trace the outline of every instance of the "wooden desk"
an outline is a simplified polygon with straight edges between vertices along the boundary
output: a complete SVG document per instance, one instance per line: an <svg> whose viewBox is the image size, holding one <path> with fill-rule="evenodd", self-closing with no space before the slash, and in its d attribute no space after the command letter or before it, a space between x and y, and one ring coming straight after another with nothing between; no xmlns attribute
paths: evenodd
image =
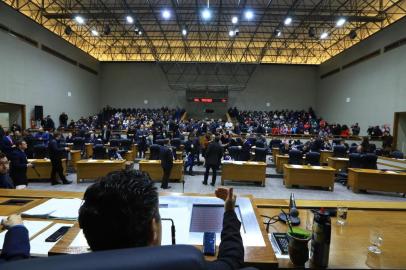
<svg viewBox="0 0 406 270"><path fill-rule="evenodd" d="M176 151L176 160L183 160L183 151ZM150 150L147 150L145 153L145 159L149 160L150 156Z"/></svg>
<svg viewBox="0 0 406 270"><path fill-rule="evenodd" d="M161 161L159 160L141 160L139 163L139 170L148 173L150 176L152 181L162 181L163 174L163 170L161 166ZM179 160L173 160L173 165L170 176L170 180L176 180L182 182L184 181L183 169L183 161Z"/></svg>
<svg viewBox="0 0 406 270"><path fill-rule="evenodd" d="M293 185L311 186L324 187L328 188L332 191L334 191L334 181L335 169L325 166L319 166L297 165L292 165L284 164L284 182L285 186L289 188Z"/></svg>
<svg viewBox="0 0 406 270"><path fill-rule="evenodd" d="M265 186L266 170L266 162L242 162L244 161L237 162L222 162L221 184L224 185L225 180L239 181L250 182L257 182L261 183L261 186Z"/></svg>
<svg viewBox="0 0 406 270"><path fill-rule="evenodd" d="M283 168L284 164L288 164L289 158L289 156L287 155L278 155L280 154L276 155L276 163L275 161L276 167L276 172L278 173L283 174Z"/></svg>
<svg viewBox="0 0 406 270"><path fill-rule="evenodd" d="M379 156L377 162L377 164L385 167L388 167L394 170L406 170L406 159L398 159L386 157Z"/></svg>
<svg viewBox="0 0 406 270"><path fill-rule="evenodd" d="M350 168L348 171L348 181L347 185L356 193L360 190L373 190L378 191L393 192L406 193L406 173L401 173L390 171L383 172L385 171L366 169L360 169Z"/></svg>
<svg viewBox="0 0 406 270"><path fill-rule="evenodd" d="M110 172L125 169L125 160L81 160L76 163L77 167L77 180L78 184L82 179L96 179L106 175Z"/></svg>
<svg viewBox="0 0 406 270"><path fill-rule="evenodd" d="M330 251L328 268L333 269L368 269L372 268L379 269L405 269L406 265L406 249L402 248L406 240L406 234L398 232L406 232L406 211L382 210L370 210L364 209L354 210L350 209L348 213L347 224L343 226L336 225L336 218L332 218L332 227ZM374 227L381 229L383 233L383 242L382 249L383 253L379 255L372 255L367 251L367 247L370 246L369 237L370 230ZM268 208L259 208L258 211L260 215L273 216L279 214L280 210L279 206L272 208L272 206ZM280 221L270 226L270 232L287 232L287 226ZM305 228L306 224L306 217L308 214L312 215L309 211L301 209L298 203L301 221L300 227ZM278 259L279 268L295 268L289 259ZM319 204L315 203L313 207L325 206L322 200ZM361 202L366 206L370 202ZM309 268L309 261L304 267ZM343 204L342 200L335 203ZM288 207L288 200L284 207Z"/></svg>
<svg viewBox="0 0 406 270"><path fill-rule="evenodd" d="M280 149L276 147L273 147L272 150L272 155L274 164L276 164L276 156L280 154Z"/></svg>
<svg viewBox="0 0 406 270"><path fill-rule="evenodd" d="M125 152L125 153L123 157L125 160L133 162L135 158L134 156L134 152L132 150Z"/></svg>
<svg viewBox="0 0 406 270"><path fill-rule="evenodd" d="M71 158L71 163L74 169L77 170L77 162L81 160L81 151L79 150L70 150Z"/></svg>
<svg viewBox="0 0 406 270"><path fill-rule="evenodd" d="M27 168L27 179L31 180L36 179L50 179L51 175L52 167L51 161L48 159L28 159L28 162L33 163L35 167L35 169L39 174L38 176L36 172L35 172L33 168ZM66 176L66 159L62 159L62 160L63 171Z"/></svg>
<svg viewBox="0 0 406 270"><path fill-rule="evenodd" d="M337 171L344 169L344 170L348 168L349 162L349 158L330 157L329 157L327 158L328 164L328 166L333 168Z"/></svg>
<svg viewBox="0 0 406 270"><path fill-rule="evenodd" d="M329 150L321 150L320 153L320 163L325 164L329 163L328 162L327 160L328 158L333 156L333 151Z"/></svg>
<svg viewBox="0 0 406 270"><path fill-rule="evenodd" d="M88 159L93 157L93 145L94 147L93 143L85 143L85 150L86 158L88 158Z"/></svg>
<svg viewBox="0 0 406 270"><path fill-rule="evenodd" d="M136 144L132 144L132 149L131 150L133 151L134 159L138 157L138 145Z"/></svg>

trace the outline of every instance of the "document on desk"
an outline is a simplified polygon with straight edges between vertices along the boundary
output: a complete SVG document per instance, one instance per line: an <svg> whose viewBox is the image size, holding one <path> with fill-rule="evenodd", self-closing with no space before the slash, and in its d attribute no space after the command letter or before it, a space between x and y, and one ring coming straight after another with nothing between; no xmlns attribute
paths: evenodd
<svg viewBox="0 0 406 270"><path fill-rule="evenodd" d="M99 160L93 159L88 159L87 162L91 163L95 163Z"/></svg>
<svg viewBox="0 0 406 270"><path fill-rule="evenodd" d="M190 244L188 234L189 236L190 217L190 213L186 207L182 207L178 208L159 208L161 219L166 218L170 218L174 221L176 233L176 244ZM171 238L171 225L172 225L170 221L162 220L162 245L172 245ZM200 242L196 244L201 244Z"/></svg>
<svg viewBox="0 0 406 270"><path fill-rule="evenodd" d="M48 256L49 251L56 243L60 241L60 238L58 241L54 242L45 242L45 238L46 239L60 228L64 226L68 226L72 228L73 224L67 224L57 223L52 226L42 233L30 241L31 250L30 251L30 255L36 257L43 257Z"/></svg>
<svg viewBox="0 0 406 270"><path fill-rule="evenodd" d="M78 234L75 238L70 245L70 247L85 247L89 248L88 242L87 241L83 233L83 230L80 230Z"/></svg>
<svg viewBox="0 0 406 270"><path fill-rule="evenodd" d="M295 168L303 168L303 166L301 165L290 164L290 167Z"/></svg>
<svg viewBox="0 0 406 270"><path fill-rule="evenodd" d="M323 167L321 166L312 166L313 169L323 169Z"/></svg>
<svg viewBox="0 0 406 270"><path fill-rule="evenodd" d="M51 199L29 210L22 213L22 216L27 217L49 218L52 219L77 220L78 216L78 212L80 207L82 203L82 199L73 198L75 199Z"/></svg>
<svg viewBox="0 0 406 270"><path fill-rule="evenodd" d="M29 238L31 238L45 228L52 224L52 222L50 221L32 221L24 220L23 222L25 227L27 228L29 234ZM0 233L0 249L2 249L6 233L8 232L6 230ZM2 221L2 219L8 217L0 217Z"/></svg>

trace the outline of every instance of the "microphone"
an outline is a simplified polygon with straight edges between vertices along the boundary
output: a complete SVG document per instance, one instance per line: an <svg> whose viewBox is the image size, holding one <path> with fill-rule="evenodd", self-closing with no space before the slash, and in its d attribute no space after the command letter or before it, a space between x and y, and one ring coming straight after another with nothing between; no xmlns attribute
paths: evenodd
<svg viewBox="0 0 406 270"><path fill-rule="evenodd" d="M287 218L289 218L293 226L296 226L300 224L299 212L298 211L296 205L294 193L291 193L289 207L289 214L285 215L284 213L280 213L279 216L279 220L285 223L287 223Z"/></svg>
<svg viewBox="0 0 406 270"><path fill-rule="evenodd" d="M176 237L175 233L176 235L175 225L173 219L169 218L161 218L161 220L166 221L170 221L172 225L171 226L171 235L172 245L175 245L176 243Z"/></svg>

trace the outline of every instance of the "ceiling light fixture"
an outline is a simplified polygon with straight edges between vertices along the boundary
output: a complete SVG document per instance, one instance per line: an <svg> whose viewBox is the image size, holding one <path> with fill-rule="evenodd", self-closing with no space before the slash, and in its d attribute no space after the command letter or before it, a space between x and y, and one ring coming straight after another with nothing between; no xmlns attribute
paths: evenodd
<svg viewBox="0 0 406 270"><path fill-rule="evenodd" d="M292 18L291 17L287 17L284 22L285 25L290 25L292 22Z"/></svg>
<svg viewBox="0 0 406 270"><path fill-rule="evenodd" d="M235 35L235 31L234 30L230 30L229 32L229 36L232 37L236 36Z"/></svg>
<svg viewBox="0 0 406 270"><path fill-rule="evenodd" d="M186 28L183 28L181 32L183 36L186 36L187 34L188 33Z"/></svg>
<svg viewBox="0 0 406 270"><path fill-rule="evenodd" d="M93 36L99 36L99 32L97 30L93 29L92 28L91 32Z"/></svg>
<svg viewBox="0 0 406 270"><path fill-rule="evenodd" d="M132 24L134 21L133 17L128 15L127 17L126 15L126 19L127 23Z"/></svg>
<svg viewBox="0 0 406 270"><path fill-rule="evenodd" d="M162 17L167 20L170 19L171 15L170 11L166 9L162 11Z"/></svg>
<svg viewBox="0 0 406 270"><path fill-rule="evenodd" d="M340 18L336 23L336 27L341 27L346 23L346 19L344 18Z"/></svg>
<svg viewBox="0 0 406 270"><path fill-rule="evenodd" d="M233 16L231 21L232 21L233 24L237 24L238 22L238 17L237 16Z"/></svg>
<svg viewBox="0 0 406 270"><path fill-rule="evenodd" d="M253 19L254 15L253 11L252 10L248 10L246 11L245 12L245 17L248 21L249 20Z"/></svg>
<svg viewBox="0 0 406 270"><path fill-rule="evenodd" d="M211 13L209 9L207 8L203 10L202 13L202 18L206 20L209 20L211 17Z"/></svg>
<svg viewBox="0 0 406 270"><path fill-rule="evenodd" d="M327 32L323 32L320 36L320 39L326 39L328 37L328 33Z"/></svg>
<svg viewBox="0 0 406 270"><path fill-rule="evenodd" d="M77 23L80 24L84 24L85 22L84 18L78 15L76 16L74 17L76 18L74 18Z"/></svg>

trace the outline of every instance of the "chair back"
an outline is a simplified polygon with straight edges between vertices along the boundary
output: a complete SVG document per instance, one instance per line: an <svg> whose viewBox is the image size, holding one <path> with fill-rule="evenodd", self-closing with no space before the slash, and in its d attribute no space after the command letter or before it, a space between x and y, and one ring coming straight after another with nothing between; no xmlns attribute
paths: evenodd
<svg viewBox="0 0 406 270"><path fill-rule="evenodd" d="M128 151L131 150L132 146L132 141L129 139L122 139L120 145L120 147L124 150Z"/></svg>
<svg viewBox="0 0 406 270"><path fill-rule="evenodd" d="M160 158L160 150L161 146L157 144L153 144L152 146L151 144L149 151L150 149L150 155L149 160L159 160Z"/></svg>
<svg viewBox="0 0 406 270"><path fill-rule="evenodd" d="M262 148L256 147L255 150L255 156L254 161L262 162L266 162L266 158L267 150L266 148Z"/></svg>
<svg viewBox="0 0 406 270"><path fill-rule="evenodd" d="M362 168L367 169L377 169L377 156L374 154L368 153L366 154L361 156L361 160Z"/></svg>
<svg viewBox="0 0 406 270"><path fill-rule="evenodd" d="M104 146L99 144L93 147L93 159L106 159L106 150Z"/></svg>
<svg viewBox="0 0 406 270"><path fill-rule="evenodd" d="M228 148L229 153L231 158L234 160L238 161L239 159L239 158L241 151L240 147L236 146L232 146Z"/></svg>
<svg viewBox="0 0 406 270"><path fill-rule="evenodd" d="M320 164L320 153L318 152L310 152L306 154L306 164L310 164L312 166L319 166Z"/></svg>
<svg viewBox="0 0 406 270"><path fill-rule="evenodd" d="M346 157L347 153L346 152L346 147L343 145L337 145L333 147L333 156L336 157Z"/></svg>
<svg viewBox="0 0 406 270"><path fill-rule="evenodd" d="M349 164L348 168L360 168L362 167L361 154L357 153L353 153L349 154Z"/></svg>
<svg viewBox="0 0 406 270"><path fill-rule="evenodd" d="M83 137L75 137L73 140L73 150L79 150L83 151L84 150L85 142L85 138Z"/></svg>
<svg viewBox="0 0 406 270"><path fill-rule="evenodd" d="M289 151L289 155L288 164L290 164L301 165L303 160L303 155L301 151L297 150L291 150Z"/></svg>
<svg viewBox="0 0 406 270"><path fill-rule="evenodd" d="M33 157L36 159L43 159L47 157L48 155L48 150L46 146L42 144L37 144L39 145L35 145L33 149Z"/></svg>
<svg viewBox="0 0 406 270"><path fill-rule="evenodd" d="M404 156L403 152L399 151L393 151L390 155L390 157L398 159L403 159L404 157Z"/></svg>
<svg viewBox="0 0 406 270"><path fill-rule="evenodd" d="M177 149L175 150L179 150L181 145L181 140L178 138L173 138L171 141L171 145Z"/></svg>
<svg viewBox="0 0 406 270"><path fill-rule="evenodd" d="M120 146L121 140L119 139L114 139L110 140L110 147L115 147L119 148Z"/></svg>

